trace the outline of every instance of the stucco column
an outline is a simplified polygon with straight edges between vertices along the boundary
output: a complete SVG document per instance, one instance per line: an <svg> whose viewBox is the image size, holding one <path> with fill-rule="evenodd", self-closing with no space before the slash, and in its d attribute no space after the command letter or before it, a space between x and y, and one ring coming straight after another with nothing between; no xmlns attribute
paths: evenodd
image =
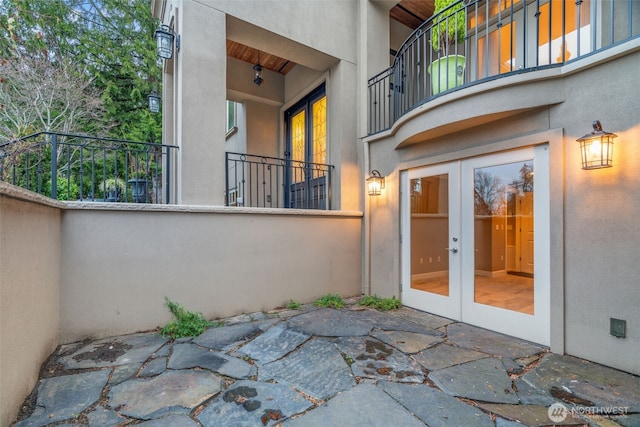
<svg viewBox="0 0 640 427"><path fill-rule="evenodd" d="M369 112L368 79L389 66L389 40L390 34L388 13L394 2L375 2L365 0L359 3L359 31L358 50L358 101L357 134L359 138L367 137ZM373 288L372 283L372 259L380 256L373 251L374 242L372 240L372 211L377 209L377 203L374 207L364 188L365 179L368 175L371 169L370 145L365 143L362 149L358 150L359 164L361 169L359 184L361 189L359 206L363 206L364 214L362 233L363 254L362 259L362 294L371 294ZM389 230L394 229L389 222L383 224L382 229ZM387 296L390 289L383 289L383 293L376 288L379 295ZM385 272L392 271L386 263L379 263L384 265ZM386 259L394 259L391 253L391 258Z"/></svg>
<svg viewBox="0 0 640 427"><path fill-rule="evenodd" d="M179 174L179 204L223 205L224 196L226 97L226 26L224 13L196 2L188 2L183 9L179 11L179 26L177 30L181 38L181 46L178 56L178 72L175 99L177 120L176 141L180 147Z"/></svg>

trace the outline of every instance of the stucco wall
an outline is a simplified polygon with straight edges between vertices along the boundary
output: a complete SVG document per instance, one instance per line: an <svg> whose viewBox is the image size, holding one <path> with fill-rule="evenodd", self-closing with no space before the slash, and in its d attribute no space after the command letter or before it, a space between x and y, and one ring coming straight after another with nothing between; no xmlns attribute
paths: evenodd
<svg viewBox="0 0 640 427"><path fill-rule="evenodd" d="M36 384L41 365L58 344L59 306L59 274L61 233L60 222L61 214L57 203L0 182L0 425L7 426L16 418L20 405Z"/></svg>
<svg viewBox="0 0 640 427"><path fill-rule="evenodd" d="M351 1L333 0L300 2L296 0L277 0L240 2L233 0L221 0L214 2L209 2L210 7L224 12L257 27L263 28L271 33L282 36L337 58L345 59L355 63L357 43L345 43L346 40L357 40L357 28L353 23L357 21L357 3ZM289 56L281 55L299 63L293 51ZM265 37L264 43L268 42Z"/></svg>
<svg viewBox="0 0 640 427"><path fill-rule="evenodd" d="M567 149L565 168L566 178L565 227L566 349L568 353L640 374L640 271L638 242L640 242L640 177L638 166L640 162L640 115L638 111L638 98L640 51L610 63L592 68L567 79L567 92L573 94L551 111L552 126L561 122L565 130ZM591 131L591 121L599 119L604 129L616 133L612 168L586 171L581 169L579 149L576 139ZM627 338L615 338L609 334L609 321L610 317L627 320Z"/></svg>
<svg viewBox="0 0 640 427"><path fill-rule="evenodd" d="M518 75L509 83L501 79L466 89L430 102L412 112L409 118L385 137L378 136L369 140L371 165L387 178L383 197L371 198L371 290L383 295L397 294L400 287L400 216L399 183L400 171L424 165L451 161L550 141L551 208L551 347L553 351L564 352L638 374L640 370L640 319L640 295L638 254L640 201L638 165L640 161L640 117L637 113L637 88L640 83L637 67L640 57L637 41L551 71ZM581 169L579 147L575 139L591 131L591 122L597 119L601 121L605 130L618 134L614 150L614 168L588 171ZM627 338L614 338L609 333L609 321L611 317L627 320Z"/></svg>
<svg viewBox="0 0 640 427"><path fill-rule="evenodd" d="M361 275L360 260L362 251L360 237L362 214L356 211L327 212L209 207L90 203L63 203L51 200L0 182L0 425L7 425L16 418L20 405L36 384L41 365L60 342L70 342L91 337L101 337L152 329L165 324L171 317L164 304L165 296L211 319L283 306L290 301L310 302L327 293L351 296L360 294Z"/></svg>
<svg viewBox="0 0 640 427"><path fill-rule="evenodd" d="M109 207L99 205L93 208L81 204L69 206L63 217L62 265L60 321L62 343L90 337L106 336L156 328L170 320L170 314L163 305L165 296L212 319L247 312L270 309L286 304L291 299L300 302L309 302L329 292L344 295L360 294L361 216L359 212L324 212L242 209L238 208L130 206L128 211L123 206Z"/></svg>

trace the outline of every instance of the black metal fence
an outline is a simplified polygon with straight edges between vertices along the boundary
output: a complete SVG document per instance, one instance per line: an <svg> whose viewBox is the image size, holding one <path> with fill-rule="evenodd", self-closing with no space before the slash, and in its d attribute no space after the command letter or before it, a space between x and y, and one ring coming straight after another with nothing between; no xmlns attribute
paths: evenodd
<svg viewBox="0 0 640 427"><path fill-rule="evenodd" d="M333 165L306 162L288 159L230 152L226 152L226 181L225 206L232 206L284 208L307 209L331 209L332 177Z"/></svg>
<svg viewBox="0 0 640 427"><path fill-rule="evenodd" d="M420 105L436 97L463 87L506 76L561 65L640 36L640 1L631 0L460 0L430 18L412 33L398 50L392 66L369 79L369 116L368 133L373 134L389 129L398 118Z"/></svg>
<svg viewBox="0 0 640 427"><path fill-rule="evenodd" d="M172 198L170 181L172 164L175 160L177 147L157 144L61 133L41 132L20 139L0 144L0 180L58 200L80 201L125 202L165 204L175 202Z"/></svg>

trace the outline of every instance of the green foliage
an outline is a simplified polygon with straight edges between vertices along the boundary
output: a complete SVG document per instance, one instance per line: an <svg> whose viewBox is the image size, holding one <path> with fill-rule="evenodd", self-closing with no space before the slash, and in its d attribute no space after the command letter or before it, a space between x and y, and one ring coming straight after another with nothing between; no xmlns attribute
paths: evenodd
<svg viewBox="0 0 640 427"><path fill-rule="evenodd" d="M441 51L443 55L448 55L450 48L457 43L459 44L463 43L466 35L466 15L463 4L461 0L435 0L434 19L431 31L431 43L434 50ZM453 3L458 4L450 8Z"/></svg>
<svg viewBox="0 0 640 427"><path fill-rule="evenodd" d="M293 300L290 300L290 301L286 306L287 309L293 310L297 310L299 309L301 305Z"/></svg>
<svg viewBox="0 0 640 427"><path fill-rule="evenodd" d="M354 360L351 356L344 354L343 353L343 358L347 364L349 366L350 366L355 362Z"/></svg>
<svg viewBox="0 0 640 427"><path fill-rule="evenodd" d="M365 295L360 301L358 305L369 306L381 311L386 311L396 309L400 307L401 305L400 301L394 297L390 298L382 298L376 295Z"/></svg>
<svg viewBox="0 0 640 427"><path fill-rule="evenodd" d="M70 200L77 200L80 194L80 187L79 185L72 176L70 180L63 176L57 176L57 200L65 201ZM46 196L51 197L52 189L52 180L48 180L43 186L42 190L42 194Z"/></svg>
<svg viewBox="0 0 640 427"><path fill-rule="evenodd" d="M0 50L3 58L18 57L42 58L53 63L65 60L76 65L76 74L84 76L91 81L92 87L100 93L99 99L105 111L105 127L110 129L108 136L121 139L148 141L161 141L161 114L150 114L147 105L147 95L154 90L161 91L161 68L158 64L153 37L157 22L150 13L151 1L144 0L0 0ZM90 134L92 122L78 124L74 121L72 129L40 129L36 130L63 131Z"/></svg>
<svg viewBox="0 0 640 427"><path fill-rule="evenodd" d="M320 307L325 307L339 309L344 307L345 303L341 296L336 294L327 294L315 301L313 305Z"/></svg>
<svg viewBox="0 0 640 427"><path fill-rule="evenodd" d="M172 339L191 336L197 336L203 333L207 327L220 325L207 321L204 317L202 313L188 311L182 306L172 301L165 297L165 304L175 318L176 320L169 323L162 328L160 333L163 337Z"/></svg>

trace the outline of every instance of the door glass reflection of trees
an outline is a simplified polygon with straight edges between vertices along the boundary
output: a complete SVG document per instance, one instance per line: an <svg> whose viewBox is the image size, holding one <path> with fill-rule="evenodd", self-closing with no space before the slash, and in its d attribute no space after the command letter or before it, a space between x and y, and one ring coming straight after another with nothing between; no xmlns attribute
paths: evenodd
<svg viewBox="0 0 640 427"><path fill-rule="evenodd" d="M533 282L533 255L534 251L533 214L534 178L533 161L525 161L476 169L474 173L474 265L475 271L474 302L532 314L534 309L533 302L534 291Z"/></svg>

